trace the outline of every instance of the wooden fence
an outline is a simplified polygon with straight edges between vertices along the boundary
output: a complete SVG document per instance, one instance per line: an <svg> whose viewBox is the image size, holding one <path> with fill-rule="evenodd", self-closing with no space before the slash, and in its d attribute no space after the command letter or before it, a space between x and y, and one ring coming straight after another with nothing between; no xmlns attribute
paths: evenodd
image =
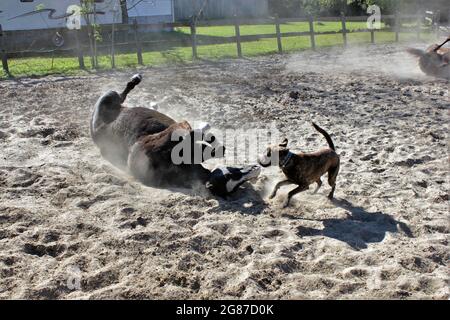
<svg viewBox="0 0 450 320"><path fill-rule="evenodd" d="M390 19L395 22L394 27L387 27L376 30L363 29L353 30L348 29L346 23L353 21L360 22L367 21L367 16L347 17L343 15L340 17L321 17L316 20L312 17L304 18L286 18L249 19L242 20L238 18L223 20L199 21L195 19L186 22L170 23L147 25L139 25L135 22L129 25L116 25L113 29L117 32L127 32L133 34L133 41L127 42L114 42L114 34L110 45L102 46L108 48L111 55L111 67L115 68L115 59L116 47L131 47L135 48L138 64L143 65L143 59L142 55L144 46L154 44L154 41L144 41L140 39L140 28L144 28L163 29L181 27L190 27L190 33L188 45L192 47L192 55L193 59L198 59L199 57L197 48L199 44L197 32L197 27L218 26L234 26L235 31L235 35L230 37L220 37L220 40L203 41L201 45L224 43L235 43L238 58L243 56L242 43L247 42L256 41L260 39L277 38L278 53L283 53L282 38L291 37L309 37L311 49L316 50L316 36L335 34L341 34L344 46L348 44L347 35L350 33L370 33L371 37L371 43L375 43L377 32L386 31L395 33L395 41L399 41L399 33L415 33L418 39L423 31L422 26L423 15L397 15L383 16L384 19ZM82 46L79 40L82 34L85 30L72 31L75 40L75 47L68 49L61 49L52 51L53 54L58 53L70 54L78 58L80 68L85 70L84 57L87 48ZM274 25L275 34L241 35L240 28L246 25ZM309 26L309 31L303 32L288 32L282 33L280 25L286 23L293 23L295 22L308 22ZM335 31L315 32L314 25L315 21L325 22L329 21L341 23L341 30ZM0 24L0 50L3 69L9 76L8 59L8 54L5 49L5 38L2 33ZM414 27L406 28L402 27L402 23L406 18L409 23L413 22ZM439 25L436 29L439 37ZM158 40L157 43L163 42L163 40Z"/></svg>

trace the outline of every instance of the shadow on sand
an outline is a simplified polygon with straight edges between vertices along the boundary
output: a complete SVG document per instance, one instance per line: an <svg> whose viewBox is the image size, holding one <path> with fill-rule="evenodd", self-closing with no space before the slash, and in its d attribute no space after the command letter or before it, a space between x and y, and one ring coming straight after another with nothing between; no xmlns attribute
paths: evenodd
<svg viewBox="0 0 450 320"><path fill-rule="evenodd" d="M246 182L236 191L225 198L213 195L205 188L198 187L193 189L177 188L167 188L169 191L182 193L189 196L199 196L207 198L218 200L218 206L210 209L209 212L219 214L225 211L232 212L237 212L246 215L257 215L262 213L268 206L257 190L255 190L252 184L248 182Z"/></svg>
<svg viewBox="0 0 450 320"><path fill-rule="evenodd" d="M381 212L367 212L364 208L356 206L344 199L334 199L333 202L336 206L340 207L348 211L348 217L345 219L303 219L323 222L324 229L317 229L300 226L298 229L298 235L302 237L307 236L315 236L320 235L336 239L345 242L353 248L358 250L367 248L367 244L380 242L384 239L387 232L403 232L409 237L414 237L409 227L404 223L396 220L390 216Z"/></svg>
<svg viewBox="0 0 450 320"><path fill-rule="evenodd" d="M247 182L238 190L234 193L230 195L225 199L224 198L216 197L219 202L219 206L217 208L218 211L232 211L247 215L257 215L262 213L268 206L268 205L261 196L261 194L257 191L256 191L251 183Z"/></svg>

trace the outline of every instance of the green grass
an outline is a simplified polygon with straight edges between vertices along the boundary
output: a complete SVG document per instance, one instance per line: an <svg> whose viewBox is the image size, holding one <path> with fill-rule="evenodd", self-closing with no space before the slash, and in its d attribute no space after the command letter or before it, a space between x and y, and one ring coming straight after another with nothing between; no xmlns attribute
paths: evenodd
<svg viewBox="0 0 450 320"><path fill-rule="evenodd" d="M33 76L41 76L49 74L56 74L73 75L87 73L79 69L77 57L60 57L54 58L46 57L44 58L13 58L8 60L10 72L14 77ZM192 62L192 50L190 46L177 46L168 50L143 52L143 59L144 65L153 66L179 63L183 64ZM201 59L216 60L226 58L233 58L237 56L236 43L225 43L212 45L198 45L198 54ZM243 56L248 57L278 53L277 42L274 38L242 43ZM284 52L293 52L310 48L310 39L308 35L301 37L283 37L282 44ZM221 26L219 27L198 27L198 35L206 37L229 37L234 36L234 26ZM122 69L138 67L136 53L122 53L116 55L116 69ZM316 35L316 47L338 46L343 44L343 34L332 34L330 35ZM271 25L253 25L251 26L241 26L241 35L270 34L275 33L275 27ZM305 22L295 22L281 25L281 33L309 31L309 24ZM347 36L349 45L355 44L370 43L370 33L349 33ZM341 29L341 22L327 22L319 23L315 22L315 32L337 31ZM375 34L375 43L387 43L396 41L394 33L381 31ZM104 55L99 57L99 70L111 69L111 56ZM178 28L169 37L174 38L185 39L190 32L189 28ZM363 29L367 26L362 22L347 22L348 30ZM416 40L416 34L400 34L400 41ZM84 58L88 70L92 70L89 56ZM0 71L0 79L7 77L4 71ZM428 34L421 34L422 39L433 37Z"/></svg>
<svg viewBox="0 0 450 320"><path fill-rule="evenodd" d="M231 37L235 35L235 26L212 26L210 27L197 27L197 35L220 37ZM244 25L240 27L240 35L275 34L275 25ZM280 24L280 29L282 33L295 32L309 32L309 22L293 22L293 23ZM319 22L314 22L314 31L317 32L338 31L342 29L342 25L341 22ZM365 22L346 22L346 29L350 30L364 29L368 27ZM176 31L186 34L190 34L190 27L181 27L176 29Z"/></svg>

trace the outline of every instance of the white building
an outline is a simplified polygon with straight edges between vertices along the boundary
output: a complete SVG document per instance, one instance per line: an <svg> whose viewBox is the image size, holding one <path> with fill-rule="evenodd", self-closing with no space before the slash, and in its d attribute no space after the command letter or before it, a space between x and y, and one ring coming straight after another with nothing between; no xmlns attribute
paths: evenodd
<svg viewBox="0 0 450 320"><path fill-rule="evenodd" d="M129 21L136 20L140 24L163 23L167 23L174 22L174 0L127 0L127 10Z"/></svg>
<svg viewBox="0 0 450 320"><path fill-rule="evenodd" d="M33 30L60 28L65 28L70 17L66 17L73 12L74 5L80 7L81 0L0 0L0 23L4 31ZM129 19L129 23L136 19L140 23L150 23L173 22L173 0L127 0L127 12ZM96 23L103 24L122 23L122 17L123 17L119 0L95 0L96 18ZM83 17L80 24L85 25Z"/></svg>

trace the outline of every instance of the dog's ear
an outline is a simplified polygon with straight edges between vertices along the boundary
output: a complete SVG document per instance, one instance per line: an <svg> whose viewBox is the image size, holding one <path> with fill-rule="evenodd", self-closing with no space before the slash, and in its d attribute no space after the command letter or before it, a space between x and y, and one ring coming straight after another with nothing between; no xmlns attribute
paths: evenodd
<svg viewBox="0 0 450 320"><path fill-rule="evenodd" d="M280 147L282 147L286 148L288 144L288 140L289 139L285 138L282 143L279 144Z"/></svg>

